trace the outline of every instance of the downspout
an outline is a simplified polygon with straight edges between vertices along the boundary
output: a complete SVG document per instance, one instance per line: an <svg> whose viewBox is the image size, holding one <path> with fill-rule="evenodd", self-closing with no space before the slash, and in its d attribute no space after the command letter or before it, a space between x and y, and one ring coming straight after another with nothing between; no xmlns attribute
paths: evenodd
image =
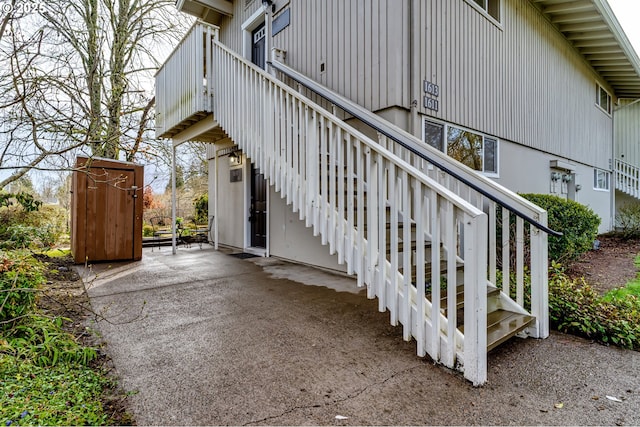
<svg viewBox="0 0 640 427"><path fill-rule="evenodd" d="M275 75L275 72L270 65L271 61L273 60L272 55L272 47L273 43L272 38L272 27L273 9L275 6L272 2L268 2L270 3L265 7L265 71L269 72L270 74Z"/></svg>
<svg viewBox="0 0 640 427"><path fill-rule="evenodd" d="M419 81L420 71L419 33L418 22L420 22L420 18L418 15L418 0L410 0L409 29L409 64L410 106L410 130L413 135L421 139L421 129L418 111L418 106L420 101L421 95L420 89L421 85Z"/></svg>
<svg viewBox="0 0 640 427"><path fill-rule="evenodd" d="M218 160L219 161L218 150L215 151L214 170L214 177L215 181L214 190L214 215L212 220L214 221L214 249L217 250L219 249L218 218L218 202L219 186L218 184L219 178L218 174L219 168Z"/></svg>

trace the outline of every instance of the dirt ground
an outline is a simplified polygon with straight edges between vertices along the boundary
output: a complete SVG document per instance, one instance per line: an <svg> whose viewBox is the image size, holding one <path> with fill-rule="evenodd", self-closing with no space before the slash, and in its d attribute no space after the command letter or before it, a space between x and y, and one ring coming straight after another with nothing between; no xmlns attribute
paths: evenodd
<svg viewBox="0 0 640 427"><path fill-rule="evenodd" d="M48 268L45 274L47 281L43 290L38 299L38 307L51 316L62 317L68 319L63 325L66 330L75 336L78 341L88 346L95 346L98 350L98 358L92 363L92 367L97 370L104 370L110 375L114 374L114 369L112 361L102 349L103 344L98 336L86 327L88 319L99 315L92 311L88 296L81 278L73 267L73 261L69 256L53 258L35 255L39 260L47 264ZM135 425L134 421L127 410L126 401L126 394L121 390L114 388L107 391L103 397L103 403L106 413L110 414L114 425Z"/></svg>
<svg viewBox="0 0 640 427"><path fill-rule="evenodd" d="M606 293L610 289L622 287L638 275L639 269L634 262L635 257L640 253L640 240L636 239L627 240L612 236L598 236L600 245L598 250L592 250L583 255L579 260L568 266L567 273L574 278L583 277L587 283L602 294Z"/></svg>

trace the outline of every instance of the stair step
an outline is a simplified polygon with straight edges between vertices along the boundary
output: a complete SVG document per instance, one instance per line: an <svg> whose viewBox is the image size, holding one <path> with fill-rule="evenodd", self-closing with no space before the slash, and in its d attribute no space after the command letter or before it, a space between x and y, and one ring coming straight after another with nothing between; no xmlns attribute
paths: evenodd
<svg viewBox="0 0 640 427"><path fill-rule="evenodd" d="M488 352L525 329L536 319L532 316L513 312L505 310L497 310L488 314L487 319L487 350ZM464 334L464 324L458 328Z"/></svg>
<svg viewBox="0 0 640 427"><path fill-rule="evenodd" d="M456 309L462 309L464 305L464 285L459 285L456 290ZM499 294L501 292L498 288L491 286L487 286L487 299L488 299ZM441 310L443 310L446 316L448 300L448 295L441 296L440 306ZM429 291L426 296L431 300L431 294ZM443 290L442 292L447 292Z"/></svg>

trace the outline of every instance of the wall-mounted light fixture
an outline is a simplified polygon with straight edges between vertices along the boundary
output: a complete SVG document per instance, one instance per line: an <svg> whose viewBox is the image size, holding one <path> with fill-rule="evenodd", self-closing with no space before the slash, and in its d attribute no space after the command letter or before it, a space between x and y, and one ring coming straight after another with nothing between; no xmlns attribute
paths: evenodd
<svg viewBox="0 0 640 427"><path fill-rule="evenodd" d="M580 184L576 184L575 187L575 191L578 192L582 189L582 186Z"/></svg>
<svg viewBox="0 0 640 427"><path fill-rule="evenodd" d="M556 182L560 180L562 176L559 172L551 172L551 181Z"/></svg>
<svg viewBox="0 0 640 427"><path fill-rule="evenodd" d="M237 166L242 164L242 152L239 150L235 150L237 151L232 151L229 155L229 161L231 166Z"/></svg>
<svg viewBox="0 0 640 427"><path fill-rule="evenodd" d="M276 7L273 1L274 0L262 0L262 5L266 7L271 7L271 12L274 13L275 13L276 9Z"/></svg>

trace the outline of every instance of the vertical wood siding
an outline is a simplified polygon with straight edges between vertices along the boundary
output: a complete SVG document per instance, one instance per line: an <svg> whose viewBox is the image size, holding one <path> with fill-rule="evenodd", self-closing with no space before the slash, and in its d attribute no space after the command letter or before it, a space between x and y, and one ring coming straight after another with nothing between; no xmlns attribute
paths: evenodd
<svg viewBox="0 0 640 427"><path fill-rule="evenodd" d="M501 26L495 24L464 0L447 1L437 0L418 1L424 36L420 38L421 68L424 78L440 86L440 112L422 109L422 113L522 144L533 148L588 164L608 169L611 154L612 119L595 106L597 76L578 53L551 24L526 0L503 0L503 12Z"/></svg>
<svg viewBox="0 0 640 427"><path fill-rule="evenodd" d="M640 102L629 106L632 101L625 100L618 111L614 112L615 120L616 158L635 166L640 166Z"/></svg>
<svg viewBox="0 0 640 427"><path fill-rule="evenodd" d="M286 51L286 61L288 65L345 96L374 111L393 106L403 106L408 108L409 100L408 34L409 30L409 0L291 0L287 5L291 12L291 24L274 37L274 46ZM242 0L234 2L234 18L224 18L222 24L221 41L237 52L242 52L242 41L241 26L261 5L261 1L255 1L246 9ZM320 66L325 63L325 72L320 72ZM278 1L278 5L288 2Z"/></svg>
<svg viewBox="0 0 640 427"><path fill-rule="evenodd" d="M549 153L608 170L612 152L613 119L595 106L597 75L571 45L528 0L503 0L501 22L498 26L464 0L416 0L419 36L416 40L420 73L414 80L421 94L422 80L426 79L440 86L440 110L436 113L423 107L422 99L417 100L420 113ZM373 111L397 106L408 111L412 99L410 82L411 54L409 50L411 0L277 0L278 7L284 4L291 10L291 24L274 37L274 46L286 51L286 62L293 68ZM235 51L242 52L242 23L261 7L261 1L255 0L247 6L245 1L235 1L234 18L223 18L221 40ZM324 62L325 72L319 71Z"/></svg>

